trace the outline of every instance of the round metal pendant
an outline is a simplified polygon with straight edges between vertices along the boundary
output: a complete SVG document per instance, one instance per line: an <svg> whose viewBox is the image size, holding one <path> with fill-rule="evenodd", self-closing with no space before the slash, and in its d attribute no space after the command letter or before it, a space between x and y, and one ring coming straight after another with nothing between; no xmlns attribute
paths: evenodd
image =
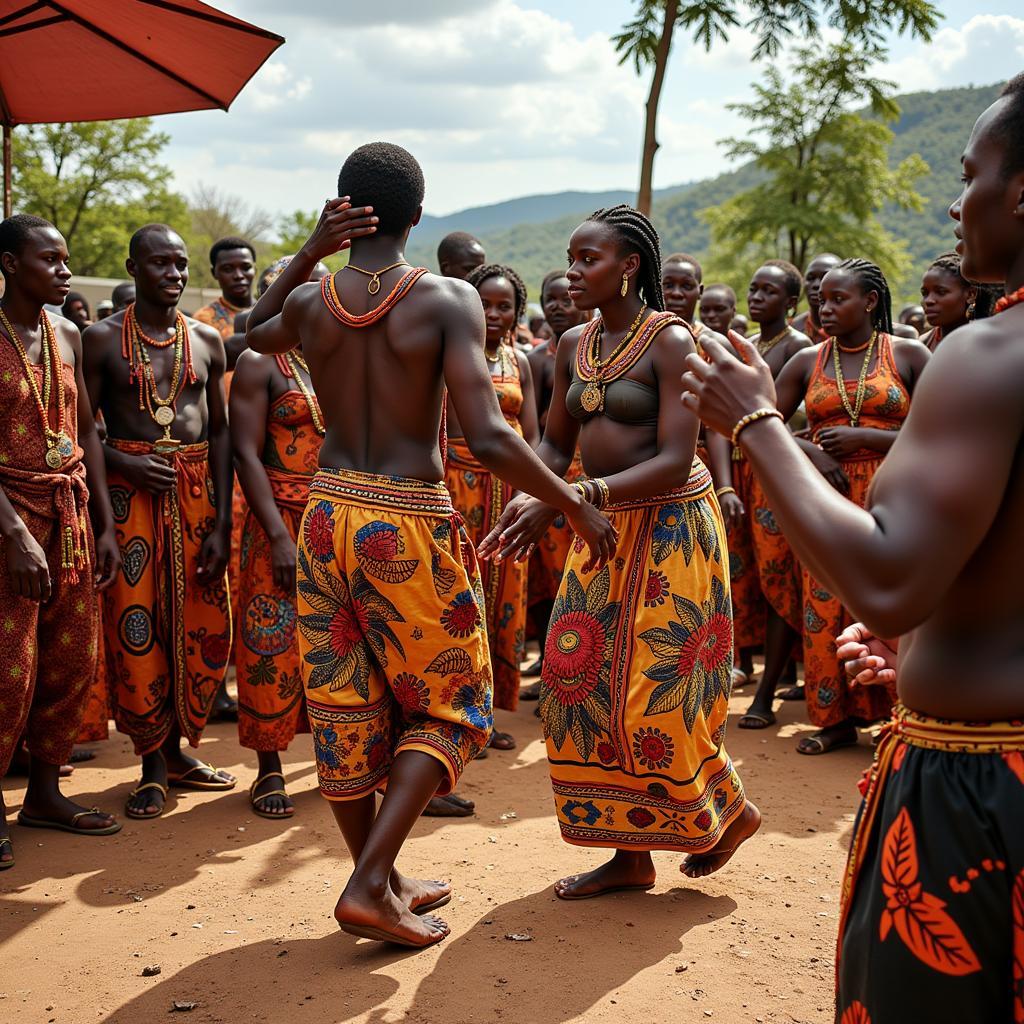
<svg viewBox="0 0 1024 1024"><path fill-rule="evenodd" d="M56 448L62 458L67 459L71 457L74 453L74 445L71 439L67 434L62 432L58 436Z"/></svg>
<svg viewBox="0 0 1024 1024"><path fill-rule="evenodd" d="M157 424L163 427L171 425L175 419L175 411L169 406L159 406L154 414L154 418Z"/></svg>
<svg viewBox="0 0 1024 1024"><path fill-rule="evenodd" d="M379 278L374 274L369 283L367 288L369 295L374 295L378 293L381 286Z"/></svg>
<svg viewBox="0 0 1024 1024"><path fill-rule="evenodd" d="M56 448L51 448L46 451L45 459L46 465L51 469L60 469L64 461L59 452Z"/></svg>
<svg viewBox="0 0 1024 1024"><path fill-rule="evenodd" d="M601 405L602 395L601 389L594 381L588 382L581 395L580 401L582 407L586 412L591 413L597 411Z"/></svg>

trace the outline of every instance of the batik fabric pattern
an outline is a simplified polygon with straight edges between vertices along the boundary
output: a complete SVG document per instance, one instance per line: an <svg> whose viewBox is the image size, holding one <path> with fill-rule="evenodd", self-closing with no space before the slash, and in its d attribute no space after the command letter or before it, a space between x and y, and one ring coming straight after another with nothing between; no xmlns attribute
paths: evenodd
<svg viewBox="0 0 1024 1024"><path fill-rule="evenodd" d="M493 688L483 615L484 603L476 556L444 484L341 470L321 470L314 478L299 534L297 602L301 667L322 795L330 800L359 799L386 784L394 757L403 750L418 750L438 760L445 771L437 793L451 793L465 767L487 743L492 727Z"/></svg>
<svg viewBox="0 0 1024 1024"><path fill-rule="evenodd" d="M889 717L895 696L895 687L852 685L836 655L835 638L855 620L836 597L806 569L802 568L802 623L806 705L811 722L820 729L852 719L867 723ZM909 412L910 398L893 359L890 335L879 334L876 368L866 378L867 388L859 422L859 426L897 431ZM820 431L830 426L850 426L850 420L841 401L835 379L824 372L832 363L831 341L821 346L808 386L805 401L811 438L816 441ZM849 480L849 499L864 508L870 485L884 457L876 451L861 450L839 460ZM857 380L846 382L851 405L856 397Z"/></svg>
<svg viewBox="0 0 1024 1024"><path fill-rule="evenodd" d="M746 802L742 785L724 747L733 654L730 595L724 530L709 471L696 458L687 485L649 500L611 504L606 511L619 534L617 557L600 571L582 569L589 555L580 541L574 545L552 615L545 652L540 703L557 816L563 839L570 844L631 850L671 850L698 854L712 848Z"/></svg>
<svg viewBox="0 0 1024 1024"><path fill-rule="evenodd" d="M76 741L80 743L103 741L109 739L109 722L112 715L108 681L105 644L102 640L102 620L100 612L101 603L97 600L97 612L99 616L97 623L97 649L96 668L91 682L86 692L83 713Z"/></svg>
<svg viewBox="0 0 1024 1024"><path fill-rule="evenodd" d="M837 962L837 1020L845 1024L902 1024L909 1021L970 1021L979 1024L1024 1024L1024 768L1024 720L1004 722L957 722L933 718L896 705L892 722L885 727L872 766L861 787L865 798L856 823L843 887Z"/></svg>
<svg viewBox="0 0 1024 1024"><path fill-rule="evenodd" d="M236 596L239 590L242 531L248 511L248 507L238 480L234 475L232 491L232 522L231 545L228 567L229 590L233 628L233 635L236 639L239 634L238 610ZM195 319L218 330L224 343L235 333L235 317L253 307L236 307L221 295L214 301L196 311L193 315ZM225 392L229 396L233 373L233 369L224 374Z"/></svg>
<svg viewBox="0 0 1024 1024"><path fill-rule="evenodd" d="M168 457L176 473L176 486L158 496L133 487L115 471L107 476L123 567L114 584L104 593L103 621L117 729L131 737L137 754L143 755L159 748L176 723L191 746L198 746L217 689L225 677L231 639L226 576L204 582L197 573L202 544L215 527L214 491L208 464L208 444L182 445L174 455ZM151 443L107 438L109 446L131 455L151 454Z"/></svg>
<svg viewBox="0 0 1024 1024"><path fill-rule="evenodd" d="M776 520L763 488L755 474L751 474L746 518L749 523L753 553L756 564L760 590L767 605L798 634L802 631L802 569Z"/></svg>
<svg viewBox="0 0 1024 1024"><path fill-rule="evenodd" d="M39 413L14 346L4 339L0 343L0 453L0 485L28 530L46 554L52 589L51 599L43 604L17 595L7 568L4 541L0 542L0 779L6 773L22 734L32 756L52 765L67 763L78 732L88 686L95 672L97 644L96 595L92 578L92 534L86 510L88 498L81 448L77 445L77 391L73 367L63 365L65 400L65 430L74 443L74 453L59 472L45 466L46 446ZM43 376L41 365L33 367L41 393ZM51 425L56 419L55 410L50 410Z"/></svg>
<svg viewBox="0 0 1024 1024"><path fill-rule="evenodd" d="M732 485L745 510L737 524L728 530L728 553L734 620L734 645L739 650L759 646L764 643L766 625L767 605L762 590L753 540L751 517L753 507L754 475L752 467L740 449L734 447L732 457Z"/></svg>
<svg viewBox="0 0 1024 1024"><path fill-rule="evenodd" d="M480 569L485 601L485 624L490 652L494 687L494 706L512 712L518 707L521 664L525 647L527 563L506 559L499 562L491 560L482 563ZM495 526L512 496L513 489L484 467L472 454L465 438L448 436L446 482L454 507L463 519L471 544L476 547ZM522 437L519 417L523 401L518 361L514 353L502 353L502 374L492 377L500 408L508 425Z"/></svg>
<svg viewBox="0 0 1024 1024"><path fill-rule="evenodd" d="M538 542L528 562L527 604L530 609L541 603L553 601L557 595L567 559L575 538L574 532L565 514L560 512ZM578 448L563 479L570 484L586 478Z"/></svg>
<svg viewBox="0 0 1024 1024"><path fill-rule="evenodd" d="M288 592L274 583L270 541L255 514L248 508L242 528L239 593L237 602L239 635L236 650L240 743L259 752L286 750L297 731L309 732L298 652L298 621L295 592ZM274 400L268 410L263 463L280 515L294 542L298 540L300 524L317 464L322 439L314 427L312 414L303 394L291 389Z"/></svg>

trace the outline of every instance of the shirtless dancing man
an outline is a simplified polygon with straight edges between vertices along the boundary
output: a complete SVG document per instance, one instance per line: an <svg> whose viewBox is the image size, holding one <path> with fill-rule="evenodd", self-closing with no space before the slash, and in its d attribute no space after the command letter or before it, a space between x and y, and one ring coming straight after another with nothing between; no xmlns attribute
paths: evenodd
<svg viewBox="0 0 1024 1024"><path fill-rule="evenodd" d="M901 637L896 724L883 733L853 840L840 917L838 1020L887 1024L909 1020L1024 1021L1024 772L1024 637L1022 633L1024 546L1019 527L1024 511L1024 392L1024 75L1018 75L978 120L962 158L964 191L952 208L965 277L985 283L1005 282L1007 294L993 318L965 325L943 343L922 379L904 427L877 474L866 510L844 500L813 467L778 418L770 371L749 343L738 346L747 366L723 346L711 344L709 365L690 356L683 401L721 434L736 432L798 557L879 637Z"/></svg>
<svg viewBox="0 0 1024 1024"><path fill-rule="evenodd" d="M434 792L450 792L466 764L486 742L491 728L491 682L476 558L449 501L438 440L446 386L473 455L503 480L562 509L601 565L615 552L613 528L579 493L548 471L502 417L484 358L484 322L479 296L470 285L410 268L402 256L410 230L420 220L424 190L422 171L412 155L394 144L374 143L354 151L340 171L338 200L328 202L314 233L249 315L247 338L252 350L282 354L301 342L327 430L298 541L298 600L300 651L322 794L329 800L355 866L334 912L343 931L419 948L441 941L450 930L443 920L423 913L450 900L449 885L404 879L395 868L396 858L415 821ZM318 286L306 282L317 261L352 244L350 264ZM386 783L386 793L377 811L375 792Z"/></svg>

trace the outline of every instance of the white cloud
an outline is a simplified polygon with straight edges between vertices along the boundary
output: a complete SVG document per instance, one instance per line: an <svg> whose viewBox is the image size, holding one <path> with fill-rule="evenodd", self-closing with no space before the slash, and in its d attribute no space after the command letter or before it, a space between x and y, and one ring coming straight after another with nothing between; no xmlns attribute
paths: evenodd
<svg viewBox="0 0 1024 1024"><path fill-rule="evenodd" d="M1007 15L982 14L974 16L960 28L946 27L939 30L930 43L917 43L910 54L889 64L884 70L884 76L897 82L901 91L912 91L968 84L991 84L1011 77L1019 72L1024 61L1024 18Z"/></svg>

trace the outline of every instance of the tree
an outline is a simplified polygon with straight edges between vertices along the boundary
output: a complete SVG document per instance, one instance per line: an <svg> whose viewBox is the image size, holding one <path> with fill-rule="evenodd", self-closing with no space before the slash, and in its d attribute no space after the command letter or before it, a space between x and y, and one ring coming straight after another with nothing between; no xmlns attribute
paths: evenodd
<svg viewBox="0 0 1024 1024"><path fill-rule="evenodd" d="M41 216L52 222L67 240L75 272L84 275L123 277L127 240L138 225L157 220L181 225L188 219L185 202L167 187L171 172L156 160L170 138L154 130L150 118L27 126L15 133L12 188L15 208Z"/></svg>
<svg viewBox="0 0 1024 1024"><path fill-rule="evenodd" d="M822 21L840 30L852 44L875 49L878 32L893 28L929 40L941 17L936 6L927 0L821 0L716 0L637 0L636 16L612 39L622 64L631 60L638 74L650 66L653 71L646 107L646 119L637 207L644 213L650 213L654 161L659 144L656 137L657 115L675 29L692 30L694 41L709 51L716 41L728 42L730 30L740 25L743 10L751 14L745 25L757 37L753 60L777 56L781 43L792 38L814 38L819 35Z"/></svg>
<svg viewBox="0 0 1024 1024"><path fill-rule="evenodd" d="M915 153L890 169L887 151L894 135L886 124L899 116L899 107L890 96L895 84L872 77L868 70L878 51L843 43L821 54L812 46L797 52L795 79L788 85L775 67L767 69L751 103L730 104L748 126L745 138L722 140L730 159L750 159L764 180L703 213L711 228L714 263L732 265L751 263L763 257L782 255L801 268L816 251L827 250L870 257L897 280L907 271L908 257L904 245L882 225L877 214L887 205L918 211L925 205L914 184L928 172L928 165ZM854 103L866 103L871 117L848 111Z"/></svg>

